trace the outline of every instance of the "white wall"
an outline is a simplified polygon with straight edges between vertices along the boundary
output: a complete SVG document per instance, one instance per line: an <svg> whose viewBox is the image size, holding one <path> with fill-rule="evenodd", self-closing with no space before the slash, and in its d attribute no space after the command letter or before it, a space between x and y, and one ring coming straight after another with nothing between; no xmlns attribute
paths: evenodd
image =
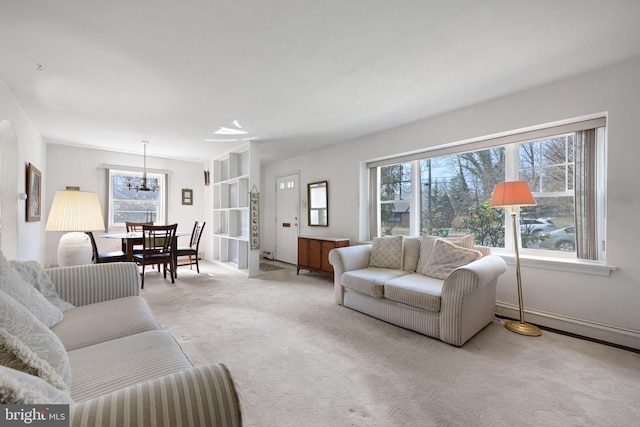
<svg viewBox="0 0 640 427"><path fill-rule="evenodd" d="M127 154L52 143L47 143L47 174L42 177L47 181L46 202L43 206L43 218L44 224L56 190L64 190L66 186L77 186L84 191L97 192L103 209L103 215L107 216L108 190L108 172L99 165L115 165L142 168L143 163L142 146L140 155ZM210 197L205 195L205 188L203 178L204 163L192 162L154 157L147 154L147 169L170 170L167 182L168 200L168 210L167 223L178 223L178 230L191 232L196 220L210 221L206 216L212 210L204 208ZM57 265L57 247L60 236L64 233L46 232L45 239L46 245L45 265ZM100 251L119 250L120 242L109 239L97 238L97 244ZM193 189L193 205L181 205L181 190L185 188ZM205 252L205 257L210 258L211 239L207 237L206 227L200 245L200 251ZM188 246L190 237L180 237L179 245Z"/></svg>
<svg viewBox="0 0 640 427"><path fill-rule="evenodd" d="M2 169L2 180L0 184L2 195L2 248L8 258L24 260L32 259L42 261L44 257L44 248L41 244L44 233L44 227L43 222L25 222L26 201L18 199L18 193L26 193L26 167L29 162L35 165L44 175L46 171L44 149L44 143L40 134L15 99L4 82L0 79L0 121L4 130L0 136L0 153ZM46 189L46 181L42 187Z"/></svg>
<svg viewBox="0 0 640 427"><path fill-rule="evenodd" d="M608 113L607 262L618 268L607 277L526 267L522 270L525 306L539 314L527 319L549 326L640 349L640 313L637 308L640 297L640 264L637 259L640 224L636 219L640 208L640 187L638 169L640 158L640 58L529 90L336 145L331 147L264 166L262 173L264 199L262 249L273 251L275 244L275 182L276 177L298 169L301 176L301 200L306 199L306 183L325 179L329 181L330 226L326 228L301 227L300 233L346 237L355 242L365 238L366 209L362 207L360 197L366 187L361 179L363 162L373 159L562 120L602 113ZM515 273L511 267L499 280L497 298L499 305L517 307ZM305 211L301 205L302 224L306 223Z"/></svg>

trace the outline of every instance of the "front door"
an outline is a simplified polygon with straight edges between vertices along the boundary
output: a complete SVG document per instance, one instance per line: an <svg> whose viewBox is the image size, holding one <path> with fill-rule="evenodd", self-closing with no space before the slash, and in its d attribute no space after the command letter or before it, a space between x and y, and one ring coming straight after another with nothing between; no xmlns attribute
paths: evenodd
<svg viewBox="0 0 640 427"><path fill-rule="evenodd" d="M299 174L295 173L277 178L276 201L277 205L276 224L276 246L274 258L278 260L292 264L297 264L297 244L299 217L299 199L300 195L299 186Z"/></svg>

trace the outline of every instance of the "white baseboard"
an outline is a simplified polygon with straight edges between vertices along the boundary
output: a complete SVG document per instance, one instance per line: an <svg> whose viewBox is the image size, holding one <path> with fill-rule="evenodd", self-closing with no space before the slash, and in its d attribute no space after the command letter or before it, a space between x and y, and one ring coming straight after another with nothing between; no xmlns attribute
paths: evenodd
<svg viewBox="0 0 640 427"><path fill-rule="evenodd" d="M541 326L614 344L640 350L640 331L636 331L605 324L537 310L525 309L525 321L531 323ZM519 319L519 309L517 305L499 302L496 302L496 314L502 316L514 319Z"/></svg>

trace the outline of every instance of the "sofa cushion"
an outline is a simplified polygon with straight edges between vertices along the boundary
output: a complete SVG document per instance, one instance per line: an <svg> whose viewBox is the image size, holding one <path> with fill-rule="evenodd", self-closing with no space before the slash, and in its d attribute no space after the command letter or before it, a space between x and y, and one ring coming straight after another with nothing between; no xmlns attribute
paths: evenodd
<svg viewBox="0 0 640 427"><path fill-rule="evenodd" d="M64 312L75 307L73 305L63 300L58 294L53 283L40 263L36 261L21 261L9 260L11 265L20 275L25 281L29 283L37 290L53 305L63 312Z"/></svg>
<svg viewBox="0 0 640 427"><path fill-rule="evenodd" d="M68 387L58 372L45 360L32 351L30 347L25 344L17 337L11 334L4 329L0 327L0 365L8 367L38 377L46 381L51 385L63 391L67 391Z"/></svg>
<svg viewBox="0 0 640 427"><path fill-rule="evenodd" d="M32 375L0 365L0 404L72 404L73 402L68 392L64 392L52 386L46 381L36 376Z"/></svg>
<svg viewBox="0 0 640 427"><path fill-rule="evenodd" d="M383 284L388 281L396 277L407 275L407 271L381 268L370 267L364 269L354 270L343 273L342 278L342 286L376 298L382 298L384 294Z"/></svg>
<svg viewBox="0 0 640 427"><path fill-rule="evenodd" d="M75 350L69 351L69 358L74 376L70 394L75 402L81 402L129 386L191 368L192 366L177 343L170 334L164 331L150 331L105 342Z"/></svg>
<svg viewBox="0 0 640 427"><path fill-rule="evenodd" d="M23 306L5 293L0 290L0 328L4 329L9 334L18 339L29 348L31 352L48 363L62 378L67 388L71 386L71 372L68 357L63 345L54 333ZM22 361L16 361L14 353L5 347L0 347L0 358L4 366L29 369Z"/></svg>
<svg viewBox="0 0 640 427"><path fill-rule="evenodd" d="M433 312L440 312L441 297L443 282L442 280L429 277L417 273L407 275L390 280L384 284L384 297L387 299L409 305L414 307Z"/></svg>
<svg viewBox="0 0 640 427"><path fill-rule="evenodd" d="M482 256L486 256L491 255L491 247L479 245L474 245L472 249L479 251L482 255Z"/></svg>
<svg viewBox="0 0 640 427"><path fill-rule="evenodd" d="M371 267L375 267L395 269L402 269L403 241L403 236L385 236L383 237L377 237L373 239L369 265Z"/></svg>
<svg viewBox="0 0 640 427"><path fill-rule="evenodd" d="M415 272L417 268L418 261L419 261L421 245L421 237L405 237L403 240L403 270L408 271Z"/></svg>
<svg viewBox="0 0 640 427"><path fill-rule="evenodd" d="M49 328L62 320L62 312L54 306L39 292L30 284L25 281L22 277L11 265L1 252L0 255L0 289L31 312L37 318Z"/></svg>
<svg viewBox="0 0 640 427"><path fill-rule="evenodd" d="M77 307L64 313L64 319L51 329L60 339L67 351L142 332L161 329L146 301L141 296L131 296Z"/></svg>
<svg viewBox="0 0 640 427"><path fill-rule="evenodd" d="M437 240L433 251L422 271L423 275L435 278L445 280L450 273L456 268L465 265L482 257L482 254L478 251L461 247L444 240Z"/></svg>

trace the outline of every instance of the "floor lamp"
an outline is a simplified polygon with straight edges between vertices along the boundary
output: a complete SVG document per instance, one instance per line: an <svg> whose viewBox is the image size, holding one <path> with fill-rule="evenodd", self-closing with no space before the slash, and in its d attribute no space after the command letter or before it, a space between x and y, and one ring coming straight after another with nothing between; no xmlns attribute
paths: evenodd
<svg viewBox="0 0 640 427"><path fill-rule="evenodd" d="M510 320L506 321L505 326L510 331L524 335L531 336L541 336L541 330L534 325L525 323L520 268L518 235L520 234L516 222L516 207L529 206L535 206L536 202L526 181L510 181L496 184L494 188L490 205L493 208L503 208L508 209L512 220L513 236L515 251L515 261L518 297L520 320L518 321Z"/></svg>
<svg viewBox="0 0 640 427"><path fill-rule="evenodd" d="M97 193L71 190L65 191L57 191L54 197L45 228L46 231L59 231L68 232L60 238L58 249L58 265L63 266L91 264L93 251L89 238L84 232L89 231L105 231L104 222Z"/></svg>

